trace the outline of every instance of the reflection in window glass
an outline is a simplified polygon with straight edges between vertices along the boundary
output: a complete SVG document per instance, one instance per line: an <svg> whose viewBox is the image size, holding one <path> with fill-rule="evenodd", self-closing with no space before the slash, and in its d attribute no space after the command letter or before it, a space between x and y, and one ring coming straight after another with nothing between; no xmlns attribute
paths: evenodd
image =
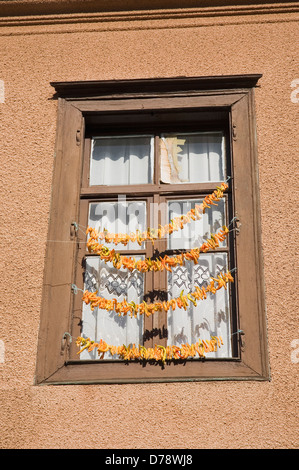
<svg viewBox="0 0 299 470"><path fill-rule="evenodd" d="M226 179L225 159L224 150L224 137L222 132L214 132L210 133L206 132L204 133L198 133L174 135L163 135L160 140L161 172L161 181L164 183L197 183L219 181Z"/></svg>
<svg viewBox="0 0 299 470"><path fill-rule="evenodd" d="M120 137L114 136L112 137L98 137L93 139L92 144L90 170L90 185L121 185L144 184L152 183L153 179L154 145L154 138L151 136L138 136Z"/></svg>

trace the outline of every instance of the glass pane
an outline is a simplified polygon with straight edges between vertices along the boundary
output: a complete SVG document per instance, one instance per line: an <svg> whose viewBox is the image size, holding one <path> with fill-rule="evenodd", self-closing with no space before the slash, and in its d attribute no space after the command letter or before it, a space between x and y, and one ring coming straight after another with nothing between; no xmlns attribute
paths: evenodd
<svg viewBox="0 0 299 470"><path fill-rule="evenodd" d="M187 249L199 247L210 237L211 233L216 233L226 223L225 210L225 199L222 199L217 202L217 206L211 206L203 215L201 219L187 223L182 229L172 233L168 238L168 249ZM202 203L203 199L179 199L177 200L168 201L168 215L169 219L167 223L176 217L179 217L185 214L196 206ZM226 241L220 243L220 246L226 246Z"/></svg>
<svg viewBox="0 0 299 470"><path fill-rule="evenodd" d="M154 138L151 136L136 136L120 137L114 136L112 137L97 137L93 139L92 144L90 170L90 185L121 185L144 184L152 183L153 179L154 151Z"/></svg>
<svg viewBox="0 0 299 470"><path fill-rule="evenodd" d="M197 301L196 308L191 302L187 310L182 309L170 310L168 313L168 345L180 345L184 343L194 343L201 339L210 339L210 335L222 336L224 345L215 352L207 354L207 357L231 357L232 353L231 348L230 303L229 293L229 287L220 289L214 294L208 293L206 299ZM184 295L195 290L195 286L202 287L209 284L211 276L215 276L221 271L227 270L227 254L210 253L208 254L202 254L197 265L195 265L191 262L186 262L185 266L179 266L173 269L172 273L168 273L168 292L169 298L178 297L184 289Z"/></svg>
<svg viewBox="0 0 299 470"><path fill-rule="evenodd" d="M164 183L198 183L216 181L223 181L226 177L224 143L224 137L222 132L217 132L209 133L204 133L181 134L177 135L163 135L160 140L161 170L161 181Z"/></svg>
<svg viewBox="0 0 299 470"><path fill-rule="evenodd" d="M116 299L119 303L125 298L129 302L141 303L144 295L144 275L138 271L130 272L127 270L114 268L111 264L101 260L97 257L87 257L86 262L85 281L84 288L92 292L98 291L98 295L107 299ZM89 337L97 342L102 339L110 345L117 346L133 344L143 344L143 316L139 314L137 318L126 316L120 316L113 311L109 312L98 307L91 311L90 306L83 303L82 324L82 337ZM98 354L95 348L91 353L86 350L80 355L80 359L98 359ZM103 359L111 359L112 357L108 351ZM113 359L118 359L118 356L114 356ZM144 259L141 257L136 257L136 259Z"/></svg>
<svg viewBox="0 0 299 470"><path fill-rule="evenodd" d="M88 225L99 231L107 230L110 233L120 233L127 234L134 233L139 229L141 233L147 229L146 201L128 201L120 199L116 202L108 202L110 201L90 203ZM143 245L140 247L138 243L129 241L126 246L120 244L116 246L112 243L102 242L109 248L114 248L120 250L128 250L139 249L143 247Z"/></svg>

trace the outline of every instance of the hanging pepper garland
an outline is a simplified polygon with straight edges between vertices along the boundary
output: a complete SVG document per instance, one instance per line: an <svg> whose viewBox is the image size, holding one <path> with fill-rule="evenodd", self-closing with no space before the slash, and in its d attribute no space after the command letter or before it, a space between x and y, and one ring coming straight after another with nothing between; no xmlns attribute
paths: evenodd
<svg viewBox="0 0 299 470"><path fill-rule="evenodd" d="M195 248L175 256L166 255L157 259L148 258L144 260L137 260L131 257L123 256L118 253L116 253L114 249L110 249L102 244L99 243L90 238L87 243L89 252L99 255L100 258L106 262L112 262L114 267L117 269L125 268L132 272L135 269L140 272L157 271L161 271L166 270L172 273L172 268L178 265L184 265L185 260L192 261L197 264L201 252L205 253L207 251L216 249L220 244L220 242L224 241L230 230L224 225L221 230L214 234L211 234L211 238L202 244L200 248Z"/></svg>
<svg viewBox="0 0 299 470"><path fill-rule="evenodd" d="M172 271L171 267L184 264L184 260L190 260L197 264L200 252L205 252L218 247L220 242L226 238L229 231L225 225L217 234L212 234L210 238L200 247L173 257L165 256L155 260L149 259L137 261L133 258L121 256L98 242L98 240L103 240L107 243L122 244L126 246L129 241L136 242L140 245L145 241L154 241L183 228L188 223L192 220L199 220L206 209L212 205L216 205L229 185L225 182L210 195L205 197L202 204L196 206L185 215L174 219L169 224L157 229L149 229L144 232L137 231L133 234L114 234L107 231L100 232L88 226L86 233L90 235L87 244L89 252L96 253L106 262L111 261L117 269L124 267L131 271L136 269L142 272L165 270ZM199 340L194 344L184 344L180 346L165 346L157 345L153 348L147 348L141 345L117 346L109 345L101 339L99 343L79 336L76 342L77 346L81 348L77 354L81 354L86 348L90 352L96 347L101 360L108 350L112 356L117 355L124 360L151 360L160 361L186 359L194 357L205 357L205 353L216 351L223 343L222 337L212 336L210 340ZM208 286L200 288L196 286L195 291L185 295L183 290L179 297L165 301L148 304L144 301L139 304L125 300L118 302L115 298L111 300L98 296L96 292L85 290L82 299L93 310L97 307L109 311L115 311L120 316L125 316L129 313L131 317L137 317L137 314L149 316L156 312L174 310L178 307L187 310L190 301L196 306L198 300L206 299L209 292L213 294L223 287L227 289L227 282L234 282L231 271L221 273L216 277L212 277Z"/></svg>
<svg viewBox="0 0 299 470"><path fill-rule="evenodd" d="M221 289L222 287L227 288L227 283L234 281L230 271L225 272L227 273L220 273L216 278L212 277L209 286L201 288L197 286L195 287L195 291L184 295L182 291L179 297L171 299L167 301L159 301L149 304L144 301L138 305L133 301L128 303L126 299L119 303L116 299L108 299L98 296L97 292L91 292L85 289L82 299L86 304L89 304L92 311L97 307L109 311L115 311L120 316L125 316L129 313L131 317L137 317L138 314L149 316L157 312L163 311L168 312L171 308L173 312L177 307L186 310L190 302L195 306L197 305L197 301L200 300L206 299L208 293L215 294L217 290Z"/></svg>
<svg viewBox="0 0 299 470"><path fill-rule="evenodd" d="M91 227L87 227L86 234L90 234L90 242L86 245L92 247L93 242L99 240L105 240L106 243L122 244L126 246L130 242L136 242L140 245L147 240L154 243L154 240L163 238L167 235L184 228L184 225L191 222L191 220L199 220L205 212L206 209L213 205L217 205L217 203L223 196L224 192L228 187L228 183L224 182L220 186L215 189L212 194L206 196L201 204L197 205L186 214L175 218L168 224L161 226L157 229L148 228L147 231L142 232L138 231L130 234L114 233L110 233L106 230L99 232L95 229Z"/></svg>
<svg viewBox="0 0 299 470"><path fill-rule="evenodd" d="M113 356L117 354L121 360L152 360L164 362L168 360L175 359L175 360L192 358L197 356L201 358L205 357L206 353L217 351L218 346L220 348L223 343L222 337L212 336L210 340L199 340L194 344L183 344L180 346L165 346L157 345L153 348L147 348L140 345L136 348L135 344L127 346L124 345L118 346L109 345L104 341L102 339L98 342L93 341L88 338L78 337L76 342L77 346L81 348L77 354L81 354L86 348L89 353L96 348L101 359L104 359L104 355L108 352Z"/></svg>

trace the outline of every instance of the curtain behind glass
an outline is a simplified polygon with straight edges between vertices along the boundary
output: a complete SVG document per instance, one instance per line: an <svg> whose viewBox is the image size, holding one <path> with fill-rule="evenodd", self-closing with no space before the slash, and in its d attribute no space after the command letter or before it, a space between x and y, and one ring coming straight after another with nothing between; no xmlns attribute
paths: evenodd
<svg viewBox="0 0 299 470"><path fill-rule="evenodd" d="M143 184L152 183L153 179L154 145L154 138L150 136L140 136L120 137L115 136L111 137L102 137L94 138L92 142L91 160L90 167L90 185L120 185Z"/></svg>
<svg viewBox="0 0 299 470"><path fill-rule="evenodd" d="M210 339L210 335L222 336L224 344L217 352L209 353L206 357L231 357L231 336L229 287L221 289L214 294L208 293L207 299L198 301L196 308L191 302L186 311L182 309L170 310L168 314L168 344L180 345L184 343L193 343L201 339ZM184 265L172 269L172 273L168 273L168 298L178 298L183 290L185 295L195 290L196 286L201 287L209 285L211 276L216 277L219 273L227 270L228 264L227 254L219 252L210 252L205 254L201 253L197 264L187 260ZM168 239L168 249L176 250L200 247L211 234L216 232L226 223L225 212L225 200L223 199L216 205L207 210L200 220L190 222L183 229L170 235ZM197 204L201 203L202 199L180 199L168 201L168 207L169 221L186 213ZM226 240L220 246L226 247Z"/></svg>
<svg viewBox="0 0 299 470"><path fill-rule="evenodd" d="M195 183L217 181L223 181L226 177L224 147L224 135L220 132L206 133L171 135L165 135L161 137L160 142L161 168L161 181L164 183Z"/></svg>
<svg viewBox="0 0 299 470"><path fill-rule="evenodd" d="M211 233L217 232L226 223L225 218L225 200L223 199L217 202L217 206L213 206L203 214L202 218L196 221L192 221L185 225L183 229L173 232L168 239L168 249L187 249L199 247L210 237ZM168 202L168 207L169 221L185 214L195 207L195 205L200 205L203 201L203 199L177 199ZM220 246L225 246L225 241L221 242Z"/></svg>
<svg viewBox="0 0 299 470"><path fill-rule="evenodd" d="M89 207L89 214L88 225L100 231L106 230L112 233L120 233L127 234L136 232L138 229L141 233L147 229L146 222L147 218L145 201L128 201L120 199L116 202L112 202L108 201L91 203ZM144 244L140 247L137 242L131 242L130 240L126 246L123 245L115 247L112 243L105 243L106 246L110 248L115 248L123 250L133 250L143 248Z"/></svg>
<svg viewBox="0 0 299 470"><path fill-rule="evenodd" d="M229 293L226 289L222 288L214 294L207 293L207 299L198 301L196 308L191 302L187 310L182 309L170 310L168 313L168 345L180 345L186 343L194 343L201 339L210 339L210 335L222 336L224 344L216 353L209 353L206 357L231 357L231 339ZM208 285L211 277L227 269L227 254L202 254L197 265L191 262L186 262L184 266L178 266L172 270L172 273L168 273L168 290L169 298L179 297L181 292L184 291L184 295L195 290L195 286L202 287Z"/></svg>
<svg viewBox="0 0 299 470"><path fill-rule="evenodd" d="M144 293L144 275L138 271L130 272L124 269L117 269L113 267L111 263L106 263L97 257L87 257L84 284L84 288L92 292L98 291L98 295L107 299L115 299L120 303L124 298L129 302L133 301L137 304L142 302ZM89 337L97 342L102 339L110 345L119 346L133 344L137 346L143 343L143 315L136 318L128 316L119 316L113 311L108 311L97 308L91 311L90 306L83 303L82 322L82 337ZM90 353L86 350L80 355L80 359L85 360L98 358L96 349ZM108 351L103 359L111 359L112 357ZM136 259L142 259L142 257L136 257ZM112 359L118 359L117 355Z"/></svg>

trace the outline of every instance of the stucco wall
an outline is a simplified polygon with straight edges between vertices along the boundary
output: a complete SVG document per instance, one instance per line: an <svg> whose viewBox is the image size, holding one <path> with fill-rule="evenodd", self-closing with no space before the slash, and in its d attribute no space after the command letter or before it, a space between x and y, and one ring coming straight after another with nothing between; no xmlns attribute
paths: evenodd
<svg viewBox="0 0 299 470"><path fill-rule="evenodd" d="M254 11L246 15L203 15L200 9L192 15L174 10L172 16L165 11L155 18L149 12L142 15L132 14L125 20L115 13L111 16L67 18L46 23L41 17L31 19L0 18L0 78L3 82L0 106L1 203L0 246L0 310L0 400L0 448L283 448L298 448L298 369L299 365L298 300L296 277L296 229L298 225L298 114L299 108L292 82L299 78L298 57L298 8L260 14ZM53 92L49 81L123 79L182 76L226 75L261 72L263 76L256 91L256 111L266 297L271 380L267 382L215 382L129 385L34 386L45 249L50 205L56 125L57 101L51 99Z"/></svg>

